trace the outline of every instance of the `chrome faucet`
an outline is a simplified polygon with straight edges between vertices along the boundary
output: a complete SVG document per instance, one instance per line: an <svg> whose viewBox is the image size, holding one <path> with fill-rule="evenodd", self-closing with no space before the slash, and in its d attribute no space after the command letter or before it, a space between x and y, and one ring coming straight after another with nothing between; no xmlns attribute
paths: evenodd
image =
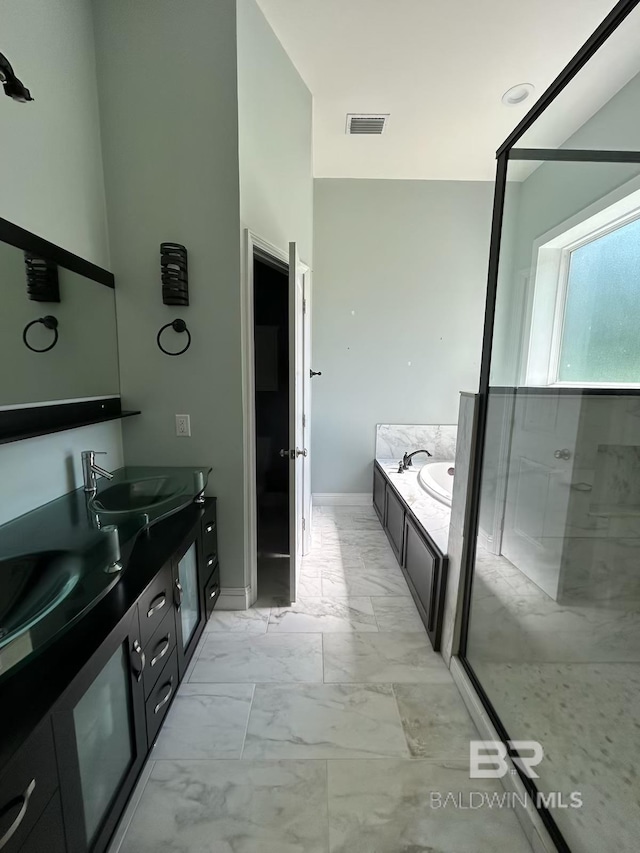
<svg viewBox="0 0 640 853"><path fill-rule="evenodd" d="M111 480L114 475L110 472L102 468L95 463L95 455L106 455L106 452L102 452L90 450L81 452L84 486L84 491L88 493L95 494L97 487L96 482L98 476Z"/></svg>
<svg viewBox="0 0 640 853"><path fill-rule="evenodd" d="M424 453L429 457L433 456L428 450L424 449L419 449L409 454L405 452L402 459L399 464L398 473L402 473L408 469L412 464L412 457L420 453Z"/></svg>

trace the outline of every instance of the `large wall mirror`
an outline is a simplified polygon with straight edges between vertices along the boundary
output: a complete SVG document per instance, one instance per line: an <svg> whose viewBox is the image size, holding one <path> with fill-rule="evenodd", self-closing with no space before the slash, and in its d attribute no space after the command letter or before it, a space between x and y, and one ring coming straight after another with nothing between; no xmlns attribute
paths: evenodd
<svg viewBox="0 0 640 853"><path fill-rule="evenodd" d="M121 416L115 296L115 283L111 273L4 220L0 220L0 361L0 441L7 441Z"/></svg>
<svg viewBox="0 0 640 853"><path fill-rule="evenodd" d="M0 243L0 271L2 307L0 314L0 362L4 365L0 381L0 407L16 407L26 404L73 400L96 396L105 397L119 394L118 354L114 289L60 266L57 267L59 302L33 301L28 294L25 252L5 243ZM58 322L58 340L50 350L56 331L36 321L27 331L27 341L38 353L28 348L22 337L27 325L44 316L54 316Z"/></svg>

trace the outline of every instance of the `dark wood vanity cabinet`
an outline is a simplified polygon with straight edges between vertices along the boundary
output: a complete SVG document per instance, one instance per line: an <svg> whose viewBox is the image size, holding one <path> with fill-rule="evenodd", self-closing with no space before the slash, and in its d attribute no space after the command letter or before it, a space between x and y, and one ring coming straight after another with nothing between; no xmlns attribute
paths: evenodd
<svg viewBox="0 0 640 853"><path fill-rule="evenodd" d="M381 469L375 463L374 468L373 491L373 505L389 541L398 562L402 562L405 508L402 501L385 477Z"/></svg>
<svg viewBox="0 0 640 853"><path fill-rule="evenodd" d="M376 462L374 466L373 504L398 562L402 569L434 649L439 651L446 583L447 561L418 524L409 508L384 475L383 471Z"/></svg>
<svg viewBox="0 0 640 853"><path fill-rule="evenodd" d="M446 578L447 560L431 544L413 519L407 514L405 522L403 560L402 564L409 584L434 650L439 650Z"/></svg>
<svg viewBox="0 0 640 853"><path fill-rule="evenodd" d="M57 793L59 785L53 734L50 718L47 718L33 733L9 763L4 767L0 776L0 849L5 853L17 853L21 851L49 851L61 853L65 850L61 810ZM38 848L36 840L43 836L52 841L45 846Z"/></svg>
<svg viewBox="0 0 640 853"><path fill-rule="evenodd" d="M55 792L52 798L26 840L25 844L20 849L20 853L62 853L67 851L62 811L59 792ZM7 852L10 847L6 847Z"/></svg>
<svg viewBox="0 0 640 853"><path fill-rule="evenodd" d="M381 471L374 465L373 494L373 505L376 512L381 523L384 525L385 521L385 503L386 481Z"/></svg>
<svg viewBox="0 0 640 853"><path fill-rule="evenodd" d="M202 520L202 534L201 538L202 548L202 558L205 581L203 591L203 601L205 612L205 620L209 617L218 601L220 593L220 573L218 559L217 530L216 506L214 502L206 512Z"/></svg>
<svg viewBox="0 0 640 853"><path fill-rule="evenodd" d="M404 533L404 529L405 511L404 504L391 487L387 485L385 496L385 515L384 528L392 548L399 562L402 560Z"/></svg>
<svg viewBox="0 0 640 853"><path fill-rule="evenodd" d="M53 720L68 853L103 852L147 755L147 735L145 721L144 681L145 655L140 640L140 628L137 604L129 612L78 674L62 698L53 714Z"/></svg>
<svg viewBox="0 0 640 853"><path fill-rule="evenodd" d="M0 851L10 853L105 853L142 767L157 736L220 591L215 501L209 499L198 515L194 507L182 518L169 519L170 532L142 544L142 551L124 571L121 583L113 589L113 599L86 616L86 627L81 631L82 622L62 640L62 656L71 650L82 661L43 720L37 726L0 772ZM133 573L143 572L149 561L160 566L127 606L114 628L109 616L127 597L126 582L134 583ZM163 556L168 540L173 543L169 554ZM36 683L26 692L39 690ZM103 623L110 628L101 634Z"/></svg>
<svg viewBox="0 0 640 853"><path fill-rule="evenodd" d="M140 633L139 642L145 649L149 641L165 618L168 612L173 610L174 596L174 580L171 560L168 561L145 590L138 601L138 606L140 626Z"/></svg>
<svg viewBox="0 0 640 853"><path fill-rule="evenodd" d="M205 580L203 561L198 539L196 537L182 547L173 561L174 594L177 642L177 658L180 678L183 678L204 626L206 614L203 602L203 588Z"/></svg>

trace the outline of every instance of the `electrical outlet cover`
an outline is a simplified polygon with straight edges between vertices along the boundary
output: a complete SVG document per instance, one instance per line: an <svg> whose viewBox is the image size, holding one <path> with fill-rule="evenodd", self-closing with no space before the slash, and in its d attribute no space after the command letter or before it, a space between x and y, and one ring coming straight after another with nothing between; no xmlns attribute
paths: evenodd
<svg viewBox="0 0 640 853"><path fill-rule="evenodd" d="M175 417L176 431L176 435L180 437L191 437L190 419L190 415L186 414L176 414Z"/></svg>

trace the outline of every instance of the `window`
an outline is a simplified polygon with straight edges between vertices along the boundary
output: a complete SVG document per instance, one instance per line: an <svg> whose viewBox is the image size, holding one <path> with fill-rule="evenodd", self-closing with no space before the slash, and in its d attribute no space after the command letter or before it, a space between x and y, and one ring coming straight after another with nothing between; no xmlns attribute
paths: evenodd
<svg viewBox="0 0 640 853"><path fill-rule="evenodd" d="M563 322L558 363L558 378L560 382L583 383L640 383L640 219L636 219L571 251L568 266Z"/></svg>
<svg viewBox="0 0 640 853"><path fill-rule="evenodd" d="M535 251L535 268L526 369L524 379L527 384L551 386L640 385L640 193L634 192L616 204L604 208L570 228L557 229L553 238L539 241Z"/></svg>

